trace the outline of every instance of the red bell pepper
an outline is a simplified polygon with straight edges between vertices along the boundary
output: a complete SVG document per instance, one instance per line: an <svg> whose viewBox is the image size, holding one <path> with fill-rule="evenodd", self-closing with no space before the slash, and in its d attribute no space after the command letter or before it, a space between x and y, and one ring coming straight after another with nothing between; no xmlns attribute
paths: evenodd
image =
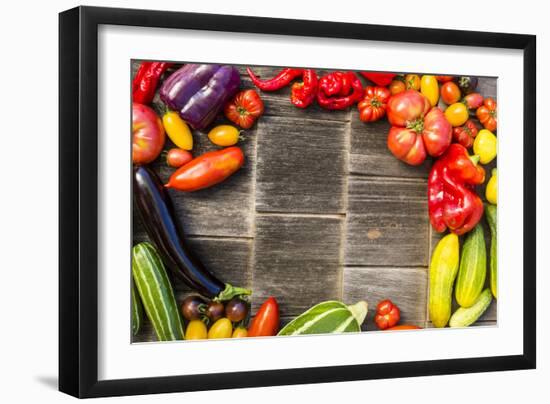
<svg viewBox="0 0 550 404"><path fill-rule="evenodd" d="M379 86L388 86L392 81L396 74L392 73L388 73L368 72L360 72L361 75L372 82Z"/></svg>
<svg viewBox="0 0 550 404"><path fill-rule="evenodd" d="M451 232L460 235L468 232L475 227L483 215L484 209L483 202L474 190L474 186L484 183L485 171L477 162L476 156L469 156L466 148L459 144L455 143L450 145L446 152L434 163L430 172L428 183L428 205L431 224L436 231L443 232L448 227Z"/></svg>
<svg viewBox="0 0 550 404"><path fill-rule="evenodd" d="M333 110L340 110L348 108L360 100L363 95L363 87L361 82L354 72L346 72L336 71L325 75L319 81L319 85L317 93L317 101L322 108Z"/></svg>

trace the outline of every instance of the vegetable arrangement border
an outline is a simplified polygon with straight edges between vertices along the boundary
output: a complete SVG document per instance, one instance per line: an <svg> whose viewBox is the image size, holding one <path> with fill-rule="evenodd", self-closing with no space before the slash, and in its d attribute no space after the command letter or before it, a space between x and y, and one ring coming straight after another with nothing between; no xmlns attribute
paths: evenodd
<svg viewBox="0 0 550 404"><path fill-rule="evenodd" d="M59 179L60 183L59 200L59 389L77 398L251 387L448 374L536 368L536 211L536 110L536 36L527 35L311 21L142 10L78 7L61 13L59 19L59 123ZM98 281L98 210L97 75L98 28L100 24L220 31L416 43L522 49L524 54L524 92L523 96L524 132L524 191L523 346L523 355L492 357L291 369L98 381Z"/></svg>

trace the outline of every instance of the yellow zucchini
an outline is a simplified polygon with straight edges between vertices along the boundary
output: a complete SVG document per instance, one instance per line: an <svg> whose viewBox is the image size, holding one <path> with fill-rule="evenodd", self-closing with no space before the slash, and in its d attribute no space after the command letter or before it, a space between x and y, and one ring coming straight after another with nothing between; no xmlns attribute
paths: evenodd
<svg viewBox="0 0 550 404"><path fill-rule="evenodd" d="M457 235L450 233L441 239L436 246L432 254L430 266L429 299L429 312L431 321L435 327L442 327L446 326L451 315L451 305L453 284L458 271L459 257L459 240Z"/></svg>
<svg viewBox="0 0 550 404"><path fill-rule="evenodd" d="M466 308L472 306L476 301L483 289L485 283L487 267L485 240L482 226L478 223L466 236L461 255L457 281L455 290L456 294L456 299L459 305Z"/></svg>

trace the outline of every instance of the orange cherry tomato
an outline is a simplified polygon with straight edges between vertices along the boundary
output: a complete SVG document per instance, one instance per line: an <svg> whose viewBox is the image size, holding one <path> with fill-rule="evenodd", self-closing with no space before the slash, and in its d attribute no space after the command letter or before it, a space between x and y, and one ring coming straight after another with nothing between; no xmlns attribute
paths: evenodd
<svg viewBox="0 0 550 404"><path fill-rule="evenodd" d="M184 165L193 159L192 154L188 151L176 148L171 148L168 152L166 156L166 160L168 165L175 168L178 168Z"/></svg>
<svg viewBox="0 0 550 404"><path fill-rule="evenodd" d="M403 78L401 76L401 79L395 79L390 83L389 88L391 95L394 95L404 91L407 89Z"/></svg>
<svg viewBox="0 0 550 404"><path fill-rule="evenodd" d="M419 76L415 74L407 74L405 77L406 88L409 89L418 90L416 91L420 90L421 84L421 80Z"/></svg>
<svg viewBox="0 0 550 404"><path fill-rule="evenodd" d="M450 105L455 103L459 101L461 96L461 91L457 84L451 81L449 81L444 83L441 87L440 91L441 95L441 98L445 104Z"/></svg>
<svg viewBox="0 0 550 404"><path fill-rule="evenodd" d="M223 181L238 170L244 163L244 155L241 149L236 146L220 150L208 152L194 159L177 170L173 173L165 187L172 188L187 192L194 191L210 187Z"/></svg>

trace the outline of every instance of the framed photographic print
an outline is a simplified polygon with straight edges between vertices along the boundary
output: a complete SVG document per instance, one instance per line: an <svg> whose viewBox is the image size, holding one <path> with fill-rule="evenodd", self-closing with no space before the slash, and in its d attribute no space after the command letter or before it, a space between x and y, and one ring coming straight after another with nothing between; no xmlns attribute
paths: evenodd
<svg viewBox="0 0 550 404"><path fill-rule="evenodd" d="M535 368L535 36L525 35L171 12L80 7L60 13L60 391L79 397L92 397Z"/></svg>

